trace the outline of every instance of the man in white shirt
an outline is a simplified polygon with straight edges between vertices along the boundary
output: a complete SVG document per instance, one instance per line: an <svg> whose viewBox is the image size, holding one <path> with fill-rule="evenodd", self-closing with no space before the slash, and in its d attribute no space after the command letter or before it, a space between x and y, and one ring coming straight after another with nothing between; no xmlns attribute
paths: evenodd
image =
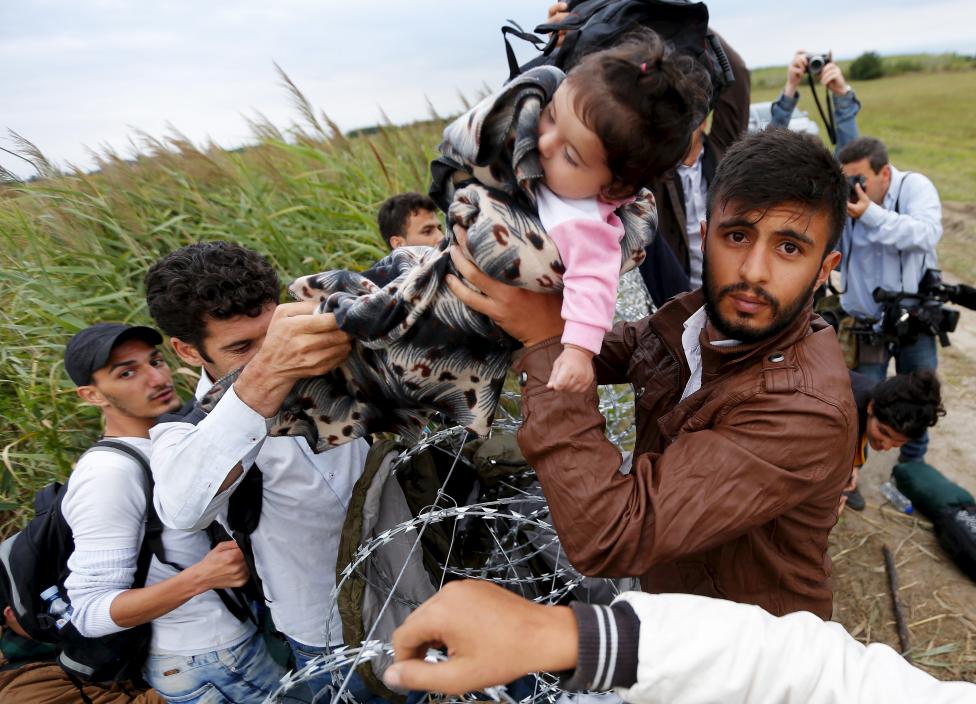
<svg viewBox="0 0 976 704"><path fill-rule="evenodd" d="M327 373L345 359L350 348L347 336L337 329L333 315L311 315L314 304L296 303L278 305L280 288L277 273L260 254L228 242L188 245L161 258L145 276L150 315L171 339L174 350L187 364L204 368L196 395L201 399L214 381L244 366L240 376L208 413L193 402L153 427L151 464L157 487L156 505L163 523L186 530L200 528L216 518L227 521L237 540L250 541L257 573L276 627L287 637L299 668L318 654L342 642L341 622L333 601L338 543L352 489L362 471L368 447L362 438L320 454L314 453L303 438L267 437L266 418L274 415L296 379ZM251 511L250 521L237 521L242 509ZM354 687L350 693L362 699L370 696ZM313 683L313 690L330 683ZM252 498L235 500L236 493Z"/></svg>
<svg viewBox="0 0 976 704"><path fill-rule="evenodd" d="M840 245L843 256L841 267L842 283L841 306L848 314L860 319L870 318L881 319L884 312L883 305L874 299L873 292L878 288L893 292L916 293L927 270L938 268L936 247L942 234L941 203L935 185L922 173L901 171L891 165L885 144L876 138L860 137L847 144L837 155L846 177L861 179L854 189L855 200L847 204L848 214ZM895 359L897 375L924 369L935 370L938 364L936 338L931 331L912 324L913 318L909 317L906 335L894 341L860 341L857 371L879 382L885 379L890 360ZM898 462L923 461L928 445L928 433L917 440L911 440L902 447ZM919 299L908 297L899 302L908 310L920 305Z"/></svg>
<svg viewBox="0 0 976 704"><path fill-rule="evenodd" d="M153 622L149 656L142 670L147 681L167 699L190 702L228 701L259 702L275 689L283 671L271 658L252 621L233 615L215 590L241 586L247 581L248 571L240 549L231 540L212 547L205 532L164 529L160 537L165 560L152 555L143 587L133 588L146 523L146 475L138 460L121 448L99 447L86 451L73 470L62 505L63 516L71 528L75 547L67 563L71 571L65 583L72 609L71 622L85 637L98 637ZM101 409L105 436L149 456L149 429L159 415L180 406L169 368L156 346L162 342L161 334L151 328L104 322L82 330L69 341L65 351L65 367L82 400Z"/></svg>

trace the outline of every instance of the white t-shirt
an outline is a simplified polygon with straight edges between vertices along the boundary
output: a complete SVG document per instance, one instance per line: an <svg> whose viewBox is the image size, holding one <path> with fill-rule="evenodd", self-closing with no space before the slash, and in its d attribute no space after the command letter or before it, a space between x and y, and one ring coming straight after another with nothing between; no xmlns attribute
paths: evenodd
<svg viewBox="0 0 976 704"><path fill-rule="evenodd" d="M111 603L121 593L131 588L145 527L145 480L143 471L134 459L110 449L99 449L84 454L72 472L62 506L63 514L73 533L75 548L68 561L71 572L65 584L73 609L72 622L83 635L96 637L124 630L112 621L110 614ZM213 590L198 595L153 622L150 649L153 653L199 654L233 646L252 635L255 626L249 621L241 622L228 611ZM201 560L210 550L209 538L201 531L186 532L164 528L161 537L167 561L185 568ZM176 570L152 556L145 585L158 583L175 575ZM149 438L116 438L136 448L148 457L150 446Z"/></svg>

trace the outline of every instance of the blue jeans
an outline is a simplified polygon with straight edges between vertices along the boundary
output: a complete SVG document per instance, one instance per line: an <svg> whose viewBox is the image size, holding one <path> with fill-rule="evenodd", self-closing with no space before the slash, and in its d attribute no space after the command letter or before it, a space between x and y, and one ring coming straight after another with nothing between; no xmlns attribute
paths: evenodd
<svg viewBox="0 0 976 704"><path fill-rule="evenodd" d="M895 358L897 374L907 374L913 371L924 369L936 370L938 361L936 343L936 338L930 335L920 334L916 342L907 345L891 344L885 349L885 363L861 363L855 370L880 382L885 379L891 358ZM899 461L923 461L927 450L928 442L928 431L920 439L908 441L901 449Z"/></svg>
<svg viewBox="0 0 976 704"><path fill-rule="evenodd" d="M334 693L338 691L349 672L348 668L343 668L336 674L324 674L307 681L303 692L299 692L297 687L287 693L299 701L308 702L315 700L315 704L329 704ZM359 675L354 672L350 675L346 691L353 699L361 704L384 704L388 701L373 693ZM314 657L332 652L333 648L307 645L286 636L296 661L296 670L305 667Z"/></svg>
<svg viewBox="0 0 976 704"><path fill-rule="evenodd" d="M143 668L143 675L148 683L171 704L239 704L260 703L278 687L278 681L286 672L271 659L260 633L256 633L249 639L229 648L191 656L171 655L149 655Z"/></svg>

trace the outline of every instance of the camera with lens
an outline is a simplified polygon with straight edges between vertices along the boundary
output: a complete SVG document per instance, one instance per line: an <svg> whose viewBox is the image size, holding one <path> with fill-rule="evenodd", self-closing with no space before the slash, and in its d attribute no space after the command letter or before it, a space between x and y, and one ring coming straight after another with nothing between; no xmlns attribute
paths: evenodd
<svg viewBox="0 0 976 704"><path fill-rule="evenodd" d="M875 301L883 304L883 313L881 331L888 338L903 344L909 344L917 340L922 333L937 336L943 348L950 345L948 334L955 331L960 317L960 311L943 306L948 301L976 310L976 289L965 284L951 285L944 282L939 269L927 269L919 283L918 293L888 291L879 287L874 290L873 297Z"/></svg>
<svg viewBox="0 0 976 704"><path fill-rule="evenodd" d="M806 55L808 72L815 76L820 74L826 64L832 61L831 52L818 54L808 53Z"/></svg>
<svg viewBox="0 0 976 704"><path fill-rule="evenodd" d="M854 203L858 201L859 199L855 186L860 185L863 191L866 187L866 178L860 174L856 176L851 176L847 177L849 188L849 202Z"/></svg>

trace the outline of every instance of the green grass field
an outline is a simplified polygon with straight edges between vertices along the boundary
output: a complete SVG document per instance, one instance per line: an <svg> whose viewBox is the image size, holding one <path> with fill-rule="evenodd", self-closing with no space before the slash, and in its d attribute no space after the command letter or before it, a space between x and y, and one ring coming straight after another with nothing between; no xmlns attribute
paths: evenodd
<svg viewBox="0 0 976 704"><path fill-rule="evenodd" d="M972 201L976 192L976 97L976 70L955 72L911 73L872 81L852 82L862 106L858 119L859 133L880 138L887 144L892 163L900 169L923 172L933 180L944 201ZM753 102L775 100L781 91L786 75L785 67L778 70L779 80L772 86L753 90ZM801 87L801 97L798 107L821 125L821 133L826 140L826 132L808 88L805 84ZM824 88L820 88L821 104Z"/></svg>
<svg viewBox="0 0 976 704"><path fill-rule="evenodd" d="M99 435L97 412L79 403L60 362L65 341L82 326L101 320L148 322L141 283L144 270L157 256L189 242L227 238L266 253L285 279L333 267L363 268L386 251L374 225L377 206L388 195L405 190L427 190L427 168L443 125L437 120L405 128L386 127L349 140L336 133L326 117L319 115L290 87L303 128L284 134L268 123L253 124L255 147L233 152L197 148L178 135L162 140L136 135L146 156L131 162L106 154L97 173L55 176L24 185L0 186L0 510L0 534L23 522L33 491L48 481L66 476L79 452ZM971 201L976 190L976 127L973 122L976 70L903 75L855 85L863 105L861 131L887 140L896 166L928 173L947 200ZM757 70L756 101L776 97L785 68ZM187 394L194 371L181 369L182 389ZM809 96L803 97L801 109L814 109Z"/></svg>

